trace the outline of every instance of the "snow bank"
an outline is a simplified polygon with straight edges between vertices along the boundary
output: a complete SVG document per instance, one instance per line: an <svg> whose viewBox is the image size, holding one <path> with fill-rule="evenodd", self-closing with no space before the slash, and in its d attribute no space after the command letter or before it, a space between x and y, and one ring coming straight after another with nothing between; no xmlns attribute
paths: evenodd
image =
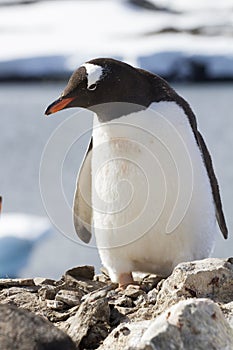
<svg viewBox="0 0 233 350"><path fill-rule="evenodd" d="M95 57L105 56L114 57L155 72L171 79L233 79L233 19L230 1L209 1L193 0L188 1L181 0L173 1L151 0L151 2L161 7L161 11L146 10L142 7L134 5L128 1L113 0L59 1L48 1L36 2L29 5L21 5L0 7L0 19L1 27L0 42L2 50L0 52L0 79L15 78L32 78L53 77L60 78L67 75L83 62Z"/></svg>
<svg viewBox="0 0 233 350"><path fill-rule="evenodd" d="M30 256L36 244L53 232L52 226L47 218L20 213L6 213L1 215L0 222L0 278L8 276L9 277L17 277L22 269L28 264Z"/></svg>

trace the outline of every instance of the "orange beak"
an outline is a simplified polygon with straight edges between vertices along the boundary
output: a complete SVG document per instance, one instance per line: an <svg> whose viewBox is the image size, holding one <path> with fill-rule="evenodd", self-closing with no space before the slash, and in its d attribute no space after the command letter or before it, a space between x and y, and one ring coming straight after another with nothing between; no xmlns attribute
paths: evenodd
<svg viewBox="0 0 233 350"><path fill-rule="evenodd" d="M45 115L49 115L57 112L63 109L71 102L76 98L74 97L70 97L72 98L60 98L54 102L46 109L45 114Z"/></svg>

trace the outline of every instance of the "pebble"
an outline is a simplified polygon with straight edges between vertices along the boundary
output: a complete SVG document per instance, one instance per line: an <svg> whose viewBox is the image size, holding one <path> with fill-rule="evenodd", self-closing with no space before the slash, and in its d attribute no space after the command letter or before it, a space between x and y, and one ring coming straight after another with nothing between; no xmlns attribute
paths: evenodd
<svg viewBox="0 0 233 350"><path fill-rule="evenodd" d="M68 305L69 306L75 306L80 304L83 293L79 290L60 290L56 295L55 300L60 301Z"/></svg>
<svg viewBox="0 0 233 350"><path fill-rule="evenodd" d="M60 301L54 300L47 300L46 303L48 308L55 310L60 310L64 309L64 303Z"/></svg>

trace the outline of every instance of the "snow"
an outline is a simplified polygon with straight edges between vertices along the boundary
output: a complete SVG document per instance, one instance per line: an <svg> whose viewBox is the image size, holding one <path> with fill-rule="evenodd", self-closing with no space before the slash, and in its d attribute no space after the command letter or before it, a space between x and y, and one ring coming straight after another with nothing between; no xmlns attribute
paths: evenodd
<svg viewBox="0 0 233 350"><path fill-rule="evenodd" d="M0 222L0 278L5 277L17 277L22 269L28 264L30 256L35 246L41 240L46 238L49 234L53 232L53 229L48 219L43 217L37 217L39 216L17 213L6 213L1 215Z"/></svg>
<svg viewBox="0 0 233 350"><path fill-rule="evenodd" d="M70 73L81 64L93 58L103 56L114 57L166 76L174 73L179 78L190 78L196 68L195 64L204 66L205 72L208 78L233 78L233 20L232 1L226 0L221 1L215 0L175 0L150 0L156 4L167 8L172 11L151 11L131 5L126 1L115 0L61 1L52 0L39 2L28 5L21 5L1 7L0 16L1 29L0 40L1 49L0 56L0 78L19 77L63 76ZM198 29L198 35L191 32ZM176 32L167 29L174 28Z"/></svg>
<svg viewBox="0 0 233 350"><path fill-rule="evenodd" d="M21 213L5 213L1 215L0 222L0 240L3 238L13 236L19 239L26 239L30 241L34 241L39 239L46 234L51 230L51 225L48 219L43 217L39 217L34 215L30 215Z"/></svg>

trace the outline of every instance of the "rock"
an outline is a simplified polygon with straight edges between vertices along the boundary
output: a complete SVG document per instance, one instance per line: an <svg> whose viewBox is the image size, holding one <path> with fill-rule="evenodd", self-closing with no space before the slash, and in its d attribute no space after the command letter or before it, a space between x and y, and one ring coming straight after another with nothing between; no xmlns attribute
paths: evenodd
<svg viewBox="0 0 233 350"><path fill-rule="evenodd" d="M67 322L67 333L73 340L76 344L76 346L81 346L81 343L88 344L89 348L97 348L99 343L108 335L109 326L110 310L107 299L99 299L91 303L87 300L79 307L78 311L75 316L69 318Z"/></svg>
<svg viewBox="0 0 233 350"><path fill-rule="evenodd" d="M120 294L122 294L133 299L137 299L139 296L145 293L139 286L135 285L128 285L126 289L120 292Z"/></svg>
<svg viewBox="0 0 233 350"><path fill-rule="evenodd" d="M37 316L41 315L51 326L55 326L69 335L79 350L90 349L151 350L151 345L155 350L172 349L191 349L191 346L198 350L202 349L229 350L233 349L231 341L233 325L233 258L227 259L209 259L179 264L174 270L170 277L162 280L155 275L149 274L135 274L138 284L137 286L129 286L123 290L119 290L116 284L111 283L107 275L93 276L95 268L87 266L77 267L66 272L64 276L58 281L43 278L25 279L8 279L0 280L0 304L10 304L28 310ZM34 337L32 343L28 349L34 349ZM50 345L39 349L51 349ZM0 341L0 350L6 350L2 346ZM25 334L24 327L21 332ZM203 345L197 346L201 341ZM54 349L60 349L56 345Z"/></svg>
<svg viewBox="0 0 233 350"><path fill-rule="evenodd" d="M39 289L37 286L28 287L24 287L25 286L21 287L11 287L7 289L7 296L10 296L15 295L19 293L29 292L30 293L37 293Z"/></svg>
<svg viewBox="0 0 233 350"><path fill-rule="evenodd" d="M112 283L102 288L101 288L89 293L83 297L82 296L82 301L89 300L89 302L92 302L98 299L104 298L111 295L109 292L114 291L114 290L117 286L117 285ZM115 291L114 294L115 296Z"/></svg>
<svg viewBox="0 0 233 350"><path fill-rule="evenodd" d="M66 281L70 277L72 277L74 279L78 280L82 279L93 280L94 276L94 268L95 267L86 265L87 266L79 266L66 271L65 276Z"/></svg>
<svg viewBox="0 0 233 350"><path fill-rule="evenodd" d="M98 274L94 276L94 280L97 281L107 283L107 282L111 283L110 278L107 276L103 274Z"/></svg>
<svg viewBox="0 0 233 350"><path fill-rule="evenodd" d="M92 266L79 266L65 272L64 276L60 282L62 283L63 280L63 288L60 285L60 289L73 289L75 288L83 291L83 294L91 292L96 291L96 290L106 286L106 283L100 281L94 280L94 267Z"/></svg>
<svg viewBox="0 0 233 350"><path fill-rule="evenodd" d="M33 279L0 279L0 288L14 287L21 286L35 286L34 281Z"/></svg>
<svg viewBox="0 0 233 350"><path fill-rule="evenodd" d="M33 280L35 285L37 286L46 285L50 285L54 286L56 283L56 281L51 279L39 277L35 277Z"/></svg>
<svg viewBox="0 0 233 350"><path fill-rule="evenodd" d="M115 300L110 301L114 304L114 305L126 308L132 308L134 304L133 303L132 299L124 295L123 295L116 297Z"/></svg>
<svg viewBox="0 0 233 350"><path fill-rule="evenodd" d="M120 323L128 321L128 319L129 318L125 317L124 313L121 313L119 309L118 311L118 308L111 304L109 304L110 308L110 316L109 323L112 329L113 329L119 325Z"/></svg>
<svg viewBox="0 0 233 350"><path fill-rule="evenodd" d="M224 304L225 305L221 305L221 309L225 317L229 322L230 325L233 329L233 300L232 302Z"/></svg>
<svg viewBox="0 0 233 350"><path fill-rule="evenodd" d="M70 337L43 318L23 309L18 308L13 305L0 305L0 346L2 350L12 350L17 348L21 350L37 350L41 349L52 350L76 350L75 346Z"/></svg>
<svg viewBox="0 0 233 350"><path fill-rule="evenodd" d="M209 350L229 350L233 348L233 331L225 319L219 307L213 302L207 299L190 299L185 301L181 301L167 310L154 320L128 323L121 324L109 335L98 349L103 350L111 349L112 350L166 350L170 349L179 350Z"/></svg>
<svg viewBox="0 0 233 350"><path fill-rule="evenodd" d="M229 302L233 300L233 265L228 258L228 260L212 258L204 259L204 260L182 263L176 267L170 277L167 278L163 283L157 297L157 304L156 308L157 312L163 311L168 307L176 303L180 300L194 297L201 298L209 298L215 301L225 303Z"/></svg>
<svg viewBox="0 0 233 350"><path fill-rule="evenodd" d="M39 290L39 295L41 300L47 300L45 299L53 300L55 298L56 294L56 288L52 287L54 286L48 285L43 285Z"/></svg>
<svg viewBox="0 0 233 350"><path fill-rule="evenodd" d="M61 301L51 300L47 300L47 307L55 310L63 310L64 308L64 303Z"/></svg>
<svg viewBox="0 0 233 350"><path fill-rule="evenodd" d="M138 347L141 350L165 350L169 349L186 350L207 350L215 350L217 349L222 350L233 349L233 331L225 319L218 305L207 299L188 299L190 300L181 301L167 310L154 320L151 323L147 330L143 335Z"/></svg>
<svg viewBox="0 0 233 350"><path fill-rule="evenodd" d="M142 322L127 323L123 323L121 324L111 332L109 336L105 339L103 343L98 349L101 350L110 350L108 349L115 350L136 350L138 345L139 344L144 333L148 328L150 324L150 321L140 321Z"/></svg>
<svg viewBox="0 0 233 350"><path fill-rule="evenodd" d="M0 294L0 304L14 303L17 306L22 307L31 311L35 311L35 308L37 308L39 301L36 293L32 293L27 291L22 290L19 294L19 292L11 294L11 292L7 289L8 290L3 290Z"/></svg>
<svg viewBox="0 0 233 350"><path fill-rule="evenodd" d="M148 300L149 304L155 305L157 300L158 291L154 288L155 289L150 290L147 295Z"/></svg>
<svg viewBox="0 0 233 350"><path fill-rule="evenodd" d="M142 285L143 287L147 292L157 287L158 287L158 285L163 279L162 277L152 274L145 276L142 281Z"/></svg>
<svg viewBox="0 0 233 350"><path fill-rule="evenodd" d="M56 295L55 300L60 301L72 307L80 304L83 293L79 290L60 290Z"/></svg>

